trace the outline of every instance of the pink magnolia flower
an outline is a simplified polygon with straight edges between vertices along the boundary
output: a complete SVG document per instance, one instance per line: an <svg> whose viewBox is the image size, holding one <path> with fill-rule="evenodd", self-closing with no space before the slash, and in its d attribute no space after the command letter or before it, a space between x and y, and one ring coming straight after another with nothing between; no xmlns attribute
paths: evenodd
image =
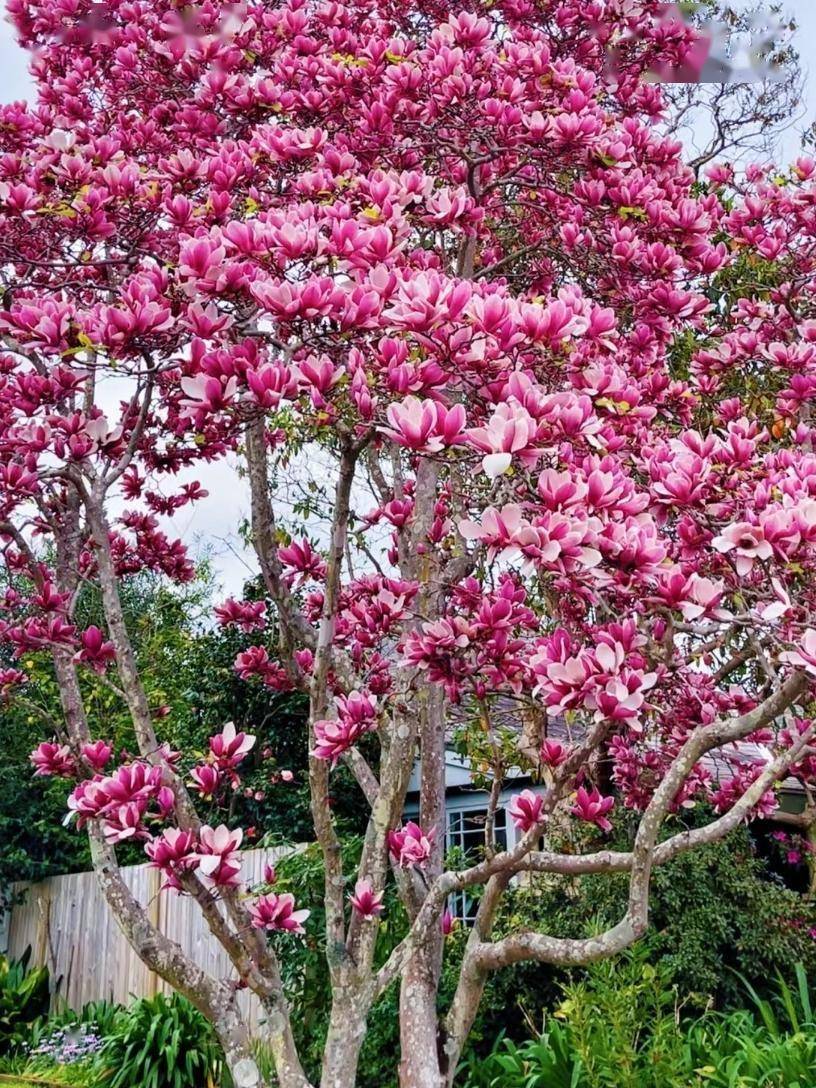
<svg viewBox="0 0 816 1088"><path fill-rule="evenodd" d="M428 453L438 453L443 449L460 441L466 420L465 408L460 404L449 409L436 401L420 399L414 396L408 396L403 401L391 404L386 411L389 427L382 429L392 440L411 449Z"/></svg>
<svg viewBox="0 0 816 1088"><path fill-rule="evenodd" d="M464 519L459 522L458 529L464 539L483 543L488 546L487 555L490 561L500 552L507 558L513 557L529 548L535 550L540 543L540 533L524 519L521 506L514 504L505 504L500 510L489 506L481 513L481 521Z"/></svg>
<svg viewBox="0 0 816 1088"><path fill-rule="evenodd" d="M288 893L279 894L269 893L259 897L249 908L253 927L270 931L285 932L300 934L305 932L303 924L312 912L308 910L295 910L295 897Z"/></svg>
<svg viewBox="0 0 816 1088"><path fill-rule="evenodd" d="M398 285L398 292L393 296L391 306L383 312L383 317L396 327L427 333L446 320L454 320L462 313L472 294L472 287L469 282L450 279L433 272L418 272L409 277L404 276Z"/></svg>
<svg viewBox="0 0 816 1088"><path fill-rule="evenodd" d="M21 670L10 668L8 669L0 669L0 697L5 696L12 687L26 683L28 679L27 675Z"/></svg>
<svg viewBox="0 0 816 1088"><path fill-rule="evenodd" d="M609 832L612 826L606 815L614 806L614 798L602 796L595 786L590 792L583 786L576 791L575 803L571 810L572 814L585 821L593 823L605 832Z"/></svg>
<svg viewBox="0 0 816 1088"><path fill-rule="evenodd" d="M312 753L318 759L329 760L333 768L345 752L352 748L359 738L366 732L366 728L361 728L359 723L349 720L319 720L314 722L314 731L316 743Z"/></svg>
<svg viewBox="0 0 816 1088"><path fill-rule="evenodd" d="M221 733L211 737L209 743L210 751L218 767L223 770L236 767L255 744L255 736L236 731L234 723L228 722L223 727Z"/></svg>
<svg viewBox="0 0 816 1088"><path fill-rule="evenodd" d="M251 646L237 655L235 660L234 667L240 678L246 680L256 677L264 678L270 669L274 667L270 660L268 650L263 646Z"/></svg>
<svg viewBox="0 0 816 1088"><path fill-rule="evenodd" d="M532 467L541 452L533 448L539 426L528 411L514 397L497 405L487 426L468 430L465 435L472 446L486 453L481 463L484 471L491 480L504 473L510 468L513 455L518 454L525 467Z"/></svg>
<svg viewBox="0 0 816 1088"><path fill-rule="evenodd" d="M796 649L782 652L779 656L781 661L804 669L812 675L816 676L816 630L808 628L804 633Z"/></svg>
<svg viewBox="0 0 816 1088"><path fill-rule="evenodd" d="M371 920L383 913L383 892L375 893L370 880L364 879L356 882L354 892L350 897L351 906L366 920Z"/></svg>
<svg viewBox="0 0 816 1088"><path fill-rule="evenodd" d="M561 765L567 758L570 750L560 743L549 738L545 738L542 742L540 750L541 763L554 769Z"/></svg>
<svg viewBox="0 0 816 1088"><path fill-rule="evenodd" d="M765 560L770 559L773 553L772 545L765 539L761 526L756 526L746 522L740 522L729 526L719 535L712 540L712 546L718 551L724 554L734 553L737 574L741 577L749 573L756 559Z"/></svg>
<svg viewBox="0 0 816 1088"><path fill-rule="evenodd" d="M231 598L214 609L216 617L221 625L225 627L234 627L246 633L263 628L265 624L266 612L266 604L262 601L237 601Z"/></svg>
<svg viewBox="0 0 816 1088"><path fill-rule="evenodd" d="M147 834L142 824L144 813L144 806L136 801L110 807L101 823L103 834L107 843L114 845L130 838L142 838Z"/></svg>
<svg viewBox="0 0 816 1088"><path fill-rule="evenodd" d="M204 764L193 768L190 773L194 789L199 793L202 798L209 799L214 796L221 782L222 776L220 770L211 764Z"/></svg>
<svg viewBox="0 0 816 1088"><path fill-rule="evenodd" d="M168 742L164 742L156 749L156 754L169 766L176 770L181 757L181 753L171 748ZM160 708L163 710L168 708Z"/></svg>
<svg viewBox="0 0 816 1088"><path fill-rule="evenodd" d="M101 772L109 761L112 753L112 747L103 740L85 743L81 749L81 753L86 762L97 772Z"/></svg>
<svg viewBox="0 0 816 1088"><path fill-rule="evenodd" d="M508 811L516 827L525 833L540 822L542 813L544 799L542 795L527 789L512 798Z"/></svg>
<svg viewBox="0 0 816 1088"><path fill-rule="evenodd" d="M172 827L164 830L161 835L145 844L145 851L150 861L150 866L161 870L167 878L163 887L181 891L181 885L178 879L179 874L196 868L198 864L197 842L193 833Z"/></svg>
<svg viewBox="0 0 816 1088"><path fill-rule="evenodd" d="M440 919L440 927L444 936L449 936L457 926L458 921L447 907L443 912Z"/></svg>
<svg viewBox="0 0 816 1088"><path fill-rule="evenodd" d="M263 871L263 879L265 884L275 884L277 877L275 866L269 863L265 863Z"/></svg>
<svg viewBox="0 0 816 1088"><path fill-rule="evenodd" d="M302 585L306 580L311 579L319 582L325 579L326 571L326 561L312 546L308 539L304 538L299 541L293 540L289 545L279 548L278 555L281 563L286 567L291 569L287 574L287 583L294 583L298 574L297 584Z"/></svg>
<svg viewBox="0 0 816 1088"><path fill-rule="evenodd" d="M255 370L248 370L247 375L247 384L253 400L263 408L276 408L282 399L296 394L297 385L291 369L286 366L274 364L266 364Z"/></svg>
<svg viewBox="0 0 816 1088"><path fill-rule="evenodd" d="M426 833L414 822L410 821L403 827L389 832L388 839L388 845L392 857L401 867L422 866L428 860L431 854L436 836L436 829L432 828Z"/></svg>
<svg viewBox="0 0 816 1088"><path fill-rule="evenodd" d="M207 884L214 886L238 886L240 882L240 873L241 863L238 850L244 834L240 828L231 830L222 824L215 828L205 825L199 831L198 871Z"/></svg>
<svg viewBox="0 0 816 1088"><path fill-rule="evenodd" d="M108 799L110 804L128 803L133 801L146 803L156 796L162 785L162 769L158 766L153 766L142 761L137 761L117 768L111 777L102 779L99 784L99 788Z"/></svg>
<svg viewBox="0 0 816 1088"><path fill-rule="evenodd" d="M792 602L788 593L778 578L774 577L771 581L775 599L758 607L757 612L760 619L766 623L774 623L792 610Z"/></svg>
<svg viewBox="0 0 816 1088"><path fill-rule="evenodd" d="M375 723L377 711L377 699L367 691L352 690L348 694L338 696L336 701L340 717L345 721L350 721L360 724L364 724L368 727Z"/></svg>
<svg viewBox="0 0 816 1088"><path fill-rule="evenodd" d="M180 402L188 416L194 416L215 413L222 409L231 401L237 390L237 381L236 377L230 377L224 385L219 378L209 376L205 374L200 374L193 377L183 377L180 383L182 390L188 396Z"/></svg>
<svg viewBox="0 0 816 1088"><path fill-rule="evenodd" d="M721 580L714 580L700 576L695 573L690 578L687 587L687 599L681 604L680 609L684 618L688 621L693 621L703 616L711 616L718 619L730 619L730 613L726 610L718 607L725 593L725 583Z"/></svg>
<svg viewBox="0 0 816 1088"><path fill-rule="evenodd" d="M330 760L333 767L342 755L352 747L362 735L376 727L377 699L368 692L352 691L346 695L338 696L336 700L339 718L318 720L313 725L316 743L312 754L317 758Z"/></svg>
<svg viewBox="0 0 816 1088"><path fill-rule="evenodd" d="M175 809L176 802L176 798L172 788L168 786L161 786L157 792L155 798L158 809L159 816L162 820L166 820Z"/></svg>
<svg viewBox="0 0 816 1088"><path fill-rule="evenodd" d="M645 702L645 693L653 687L657 678L655 673L643 674L635 670L624 668L615 676L603 683L604 677L585 695L584 703L586 707L595 711L595 717L598 721L605 719L615 721L630 720L632 730L636 729L635 723Z"/></svg>
<svg viewBox="0 0 816 1088"><path fill-rule="evenodd" d="M112 642L104 640L103 634L97 626L89 626L80 637L82 647L75 655L75 660L91 665L94 670L100 673L104 672L111 661L115 660L115 650Z"/></svg>
<svg viewBox="0 0 816 1088"><path fill-rule="evenodd" d="M52 776L66 778L74 778L76 771L76 764L69 746L48 742L42 742L31 753L29 758L35 769L34 776Z"/></svg>

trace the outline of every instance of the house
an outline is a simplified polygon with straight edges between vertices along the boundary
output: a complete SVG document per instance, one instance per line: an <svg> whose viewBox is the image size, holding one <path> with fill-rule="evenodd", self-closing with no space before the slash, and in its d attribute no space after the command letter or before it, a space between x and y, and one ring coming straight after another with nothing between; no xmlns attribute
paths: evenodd
<svg viewBox="0 0 816 1088"><path fill-rule="evenodd" d="M445 845L447 850L457 849L474 858L484 844L485 823L488 809L489 790L473 786L468 759L457 752L453 743L455 726L449 733L446 748L445 775L446 800ZM508 813L511 798L526 788L542 794L546 788L520 769L514 768L507 774L495 815L495 835L498 848L512 848L520 835ZM721 783L728 782L740 765L754 765L759 761L767 761L771 754L768 749L752 743L744 742L710 752L703 761L713 779ZM778 790L779 810L776 818L760 821L764 837L780 827L789 828L801 822L800 817L808 808L804 788L798 780L789 777ZM466 923L475 916L477 903L464 892L458 892L449 901L450 913ZM418 762L414 767L409 783L405 808L405 819L418 820L420 779ZM567 743L572 739L566 721L556 717L546 722L546 736ZM516 708L504 708L502 727L507 728ZM520 734L524 731L516 726Z"/></svg>

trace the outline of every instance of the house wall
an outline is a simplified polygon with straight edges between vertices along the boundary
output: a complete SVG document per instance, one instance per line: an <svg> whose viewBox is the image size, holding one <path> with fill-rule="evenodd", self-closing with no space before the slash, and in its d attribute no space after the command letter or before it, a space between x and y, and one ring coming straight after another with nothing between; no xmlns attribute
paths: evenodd
<svg viewBox="0 0 816 1088"><path fill-rule="evenodd" d="M449 790L446 796L446 811L447 821L445 830L447 836L447 827L452 813L486 810L489 798L488 791L474 790ZM513 797L526 788L538 793L544 793L543 787L520 781L516 787L504 789L500 795L498 808L507 810ZM418 794L409 794L405 807L405 818L418 821L419 811ZM518 839L519 835L508 813L506 819L508 848L512 848Z"/></svg>

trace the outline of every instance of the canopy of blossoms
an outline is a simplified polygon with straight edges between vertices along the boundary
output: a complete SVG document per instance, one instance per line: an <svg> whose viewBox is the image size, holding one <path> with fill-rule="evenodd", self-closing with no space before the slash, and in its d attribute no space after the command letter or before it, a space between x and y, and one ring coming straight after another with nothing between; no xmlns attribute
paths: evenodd
<svg viewBox="0 0 816 1088"><path fill-rule="evenodd" d="M632 0L500 0L451 9L440 3L203 2L183 9L168 1L9 0L21 41L36 46L37 103L0 109L0 530L6 573L0 629L9 657L0 684L9 698L26 686L22 655L49 650L60 686L66 727L34 753L37 771L75 780L68 807L96 838L101 869L114 873L111 847L138 838L170 887L195 896L248 986L279 1010L280 973L263 931L303 932L305 913L271 887L244 907L239 828L201 824L192 797L224 798L254 740L226 725L198 764L160 746L118 597L118 582L144 569L184 582L193 563L161 518L205 496L209 464L234 453L245 460L264 601L225 600L216 621L258 636L234 664L246 682L309 692L312 809L326 864L327 940L339 1019L366 1009L392 978L434 980L446 896L456 888L486 883L478 928L446 1028L451 1065L472 1021L472 994L485 971L522 958L573 960L596 954L536 933L490 939L495 900L520 868L587 871L598 857L537 849L556 812L595 839L624 807L645 813L633 853L606 859L633 874L630 913L603 947L614 950L644 930L651 866L691 842L657 845L664 817L693 804L713 805L711 837L777 802L773 786L789 775L812 782L810 703L816 670L816 470L811 413L816 390L816 163L803 157L787 172L715 166L696 184L677 143L661 134L662 90L644 75L683 67L696 38L664 5ZM484 862L454 873L443 868L445 728L464 718L487 745L494 783L520 763L547 786L513 801L518 845L502 853L488 839ZM316 448L333 464L323 549L309 522L284 533L269 485L283 459ZM327 795L333 767L350 765L373 812L359 871L343 874ZM87 718L81 680L87 669L109 678L131 710L141 756L114 767L103 724ZM375 934L390 871L408 908L412 932L379 975L373 968ZM439 1085L436 1047L405 1057L436 1017L420 999L405 1009L403 1085ZM491 721L499 704L534 724L534 746L508 752ZM718 779L703 757L749 739L766 754ZM73 607L85 581L100 585L108 629L78 626ZM304 1084L282 1013L275 1021L281 1085ZM418 756L422 780L420 824L402 824L407 779ZM610 761L615 797L595 779L598 759ZM569 739L546 738L550 718L567 720Z"/></svg>

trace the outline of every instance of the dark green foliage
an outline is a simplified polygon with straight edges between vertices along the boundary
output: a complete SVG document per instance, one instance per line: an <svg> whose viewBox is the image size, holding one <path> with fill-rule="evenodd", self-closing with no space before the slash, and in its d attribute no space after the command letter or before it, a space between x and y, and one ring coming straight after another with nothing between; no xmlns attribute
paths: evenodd
<svg viewBox="0 0 816 1088"><path fill-rule="evenodd" d="M105 1072L103 1083L110 1088L206 1088L211 1084L217 1084L221 1073L223 1056L210 1024L190 1002L176 993L169 998L159 993L156 997L135 1001L122 1016L116 1019L101 1051L99 1065Z"/></svg>
<svg viewBox="0 0 816 1088"><path fill-rule="evenodd" d="M813 1002L803 967L798 965L793 985L779 979L773 999L761 999L754 994L755 1012L741 1008L725 1014L709 1011L689 1019L663 968L648 964L644 950L638 949L619 959L594 965L579 979L563 986L563 999L554 1014L546 1018L540 1036L519 1044L503 1037L484 1061L471 1057L462 1064L459 1080L465 1088L806 1088L814 1083L816 1068L816 1026L812 1014Z"/></svg>
<svg viewBox="0 0 816 1088"><path fill-rule="evenodd" d="M34 1021L47 1013L50 998L48 970L44 967L29 970L30 948L19 961L10 961L0 956L0 1054L7 1054L25 1040Z"/></svg>
<svg viewBox="0 0 816 1088"><path fill-rule="evenodd" d="M581 1059L572 1047L568 1029L558 1021L550 1020L538 1039L518 1044L507 1038L499 1038L496 1046L486 1059L478 1058L471 1052L459 1070L458 1083L468 1088L559 1088L583 1088Z"/></svg>
<svg viewBox="0 0 816 1088"><path fill-rule="evenodd" d="M652 883L650 931L644 942L652 964L660 964L669 986L676 986L685 1004L696 1009L740 1007L745 996L736 971L765 995L779 970L800 960L810 972L816 970L816 943L809 933L816 920L813 905L797 893L785 888L756 854L748 828L741 828L722 842L683 854L655 871ZM531 926L557 936L582 937L617 922L626 910L627 876L606 874L569 881L557 878L511 889L498 922L498 933ZM478 1023L475 1044L480 1051L501 1032L520 1040L530 1024L539 1024L542 1011L552 1006L565 975L549 965L525 964L491 976Z"/></svg>
<svg viewBox="0 0 816 1088"><path fill-rule="evenodd" d="M164 738L189 756L206 754L208 738L227 721L233 721L237 728L258 737L255 746L241 765L242 789L229 796L230 821L254 832L247 835L248 845L258 842L310 842L314 836L308 789L308 739L306 725L307 699L301 693L276 693L257 681L240 680L234 669L235 657L246 647L263 641L261 636L219 629L200 632L187 646L172 666L173 675L186 677L172 712L159 728ZM364 802L348 770L339 767L332 777L332 800L341 833L352 834L364 831ZM272 782L281 769L293 772L293 783Z"/></svg>
<svg viewBox="0 0 816 1088"><path fill-rule="evenodd" d="M243 826L248 847L266 841L307 841L313 838L307 781L308 747L304 698L299 694L276 693L259 683L242 681L235 673L234 659L245 647L265 641L262 633L244 634L212 625L212 608L219 598L205 570L193 584L170 588L150 574L123 579L119 589L150 706L156 713L156 734L183 753L185 769L206 757L209 737L229 721L258 740L242 767L242 789L226 791L222 806L202 807L203 819ZM41 741L59 735L61 724L60 702L49 654L38 651L15 663L31 680L2 710L3 760L0 776L0 897L14 880L41 880L49 876L91 868L87 836L63 825L70 782L33 777L28 754ZM80 675L92 736L113 742L116 754L136 755L136 744L127 708L91 669L82 669ZM342 767L332 777L333 804L341 832L353 833L364 829L364 804L349 772ZM105 628L99 602L93 590L86 588L77 606L78 627L94 623ZM141 845L124 844L118 851L122 864L144 862ZM294 773L293 783L274 781L282 769ZM246 586L247 598L257 597L257 586ZM13 663L0 655L0 666ZM267 643L274 657L273 637Z"/></svg>

